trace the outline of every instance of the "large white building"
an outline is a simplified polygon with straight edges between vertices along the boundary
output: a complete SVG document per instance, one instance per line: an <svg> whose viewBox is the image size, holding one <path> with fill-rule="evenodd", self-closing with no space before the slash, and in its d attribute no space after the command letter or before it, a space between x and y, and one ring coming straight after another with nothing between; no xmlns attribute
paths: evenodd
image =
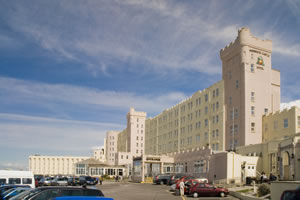
<svg viewBox="0 0 300 200"><path fill-rule="evenodd" d="M31 155L33 156L29 156L29 170L33 172L34 174L49 175L73 175L75 172L75 164L82 161L91 158L89 157L85 157L65 156L49 156L35 155Z"/></svg>
<svg viewBox="0 0 300 200"><path fill-rule="evenodd" d="M122 131L108 131L106 135L106 153L107 163L110 165L127 165L127 171L125 172L128 176L131 173L133 157L141 156L145 151L145 128L146 112L141 112L135 111L135 108L131 108L127 115L127 128Z"/></svg>
<svg viewBox="0 0 300 200"><path fill-rule="evenodd" d="M216 181L223 179L227 181L244 181L247 174L255 176L257 172L257 163L261 154L250 154L242 148L263 143L263 116L278 112L280 108L280 72L272 68L271 60L272 54L272 41L260 39L252 35L248 28L241 28L236 39L220 51L220 57L222 61L222 80L203 90L195 93L189 98L170 108L166 109L155 117L146 120L145 137L145 153L139 160L133 153L134 167L138 172L132 173L141 175L141 180L144 180L144 175L153 174L153 170L143 171L143 164L160 169L160 173L168 173L163 166L170 164L156 158L152 160L153 156L169 156L173 158L173 172L181 172L201 176L205 176ZM121 151L135 153L131 151L125 151L124 146L128 141L127 137L121 137L128 133L132 134L136 133L127 131L118 137L115 155ZM295 177L294 171L285 176L289 179ZM236 151L237 148L244 155L239 155L227 151ZM287 134L293 137L295 132ZM260 171L265 168L258 167ZM232 172L232 167L237 171ZM270 137L271 133L264 137ZM244 172L240 166L244 166ZM142 174L139 171L149 174ZM297 146L292 151L296 151ZM233 167L230 163L235 163ZM254 174L250 170L255 170ZM284 161L285 164L290 162ZM285 158L282 160L290 160Z"/></svg>

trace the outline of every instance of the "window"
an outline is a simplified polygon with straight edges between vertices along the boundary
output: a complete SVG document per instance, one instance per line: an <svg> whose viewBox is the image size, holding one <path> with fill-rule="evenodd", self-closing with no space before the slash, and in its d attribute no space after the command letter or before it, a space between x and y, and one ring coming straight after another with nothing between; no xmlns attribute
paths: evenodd
<svg viewBox="0 0 300 200"><path fill-rule="evenodd" d="M220 116L216 115L216 123L220 122L219 121L219 117Z"/></svg>
<svg viewBox="0 0 300 200"><path fill-rule="evenodd" d="M234 127L232 126L230 126L230 135L234 135Z"/></svg>
<svg viewBox="0 0 300 200"><path fill-rule="evenodd" d="M288 119L286 117L284 120L284 128L288 128Z"/></svg>
<svg viewBox="0 0 300 200"><path fill-rule="evenodd" d="M219 106L219 102L216 102L216 110L218 110Z"/></svg>
<svg viewBox="0 0 300 200"><path fill-rule="evenodd" d="M139 151L137 149L136 151L137 155Z"/></svg>
<svg viewBox="0 0 300 200"><path fill-rule="evenodd" d="M6 179L5 178L1 178L0 181L0 185L5 184L6 184Z"/></svg>
<svg viewBox="0 0 300 200"><path fill-rule="evenodd" d="M136 143L136 147L138 147L138 143Z"/></svg>
<svg viewBox="0 0 300 200"><path fill-rule="evenodd" d="M137 129L139 126L139 124L137 124Z"/></svg>
<svg viewBox="0 0 300 200"><path fill-rule="evenodd" d="M238 88L239 88L239 80L236 80L236 82L235 87Z"/></svg>
<svg viewBox="0 0 300 200"><path fill-rule="evenodd" d="M197 134L196 137L196 142L200 142L200 134Z"/></svg>
<svg viewBox="0 0 300 200"><path fill-rule="evenodd" d="M298 127L300 127L300 116L298 116Z"/></svg>
<svg viewBox="0 0 300 200"><path fill-rule="evenodd" d="M9 178L8 180L9 184L21 184L21 178Z"/></svg>
<svg viewBox="0 0 300 200"><path fill-rule="evenodd" d="M234 118L234 112L232 111L230 111L230 120L233 120Z"/></svg>
<svg viewBox="0 0 300 200"><path fill-rule="evenodd" d="M208 100L208 94L205 94L205 102L209 101Z"/></svg>
<svg viewBox="0 0 300 200"><path fill-rule="evenodd" d="M136 140L139 140L139 137L137 135Z"/></svg>
<svg viewBox="0 0 300 200"><path fill-rule="evenodd" d="M238 109L235 109L235 111L234 118L237 119L238 119Z"/></svg>
<svg viewBox="0 0 300 200"><path fill-rule="evenodd" d="M218 151L219 149L219 145L220 144L216 143L215 150Z"/></svg>
<svg viewBox="0 0 300 200"><path fill-rule="evenodd" d="M208 132L205 132L205 138L207 141L208 137Z"/></svg>
<svg viewBox="0 0 300 200"><path fill-rule="evenodd" d="M209 126L208 125L208 119L205 119L205 127Z"/></svg>
<svg viewBox="0 0 300 200"><path fill-rule="evenodd" d="M234 125L234 133L237 134L238 132L238 125Z"/></svg>
<svg viewBox="0 0 300 200"><path fill-rule="evenodd" d="M251 132L255 132L255 123L253 121L251 124Z"/></svg>
<svg viewBox="0 0 300 200"><path fill-rule="evenodd" d="M276 119L273 124L273 128L275 131L278 127L278 121Z"/></svg>
<svg viewBox="0 0 300 200"><path fill-rule="evenodd" d="M40 200L51 199L58 196L59 190L57 189L50 189L52 190L48 189L50 190L46 190L42 192L37 196L32 199L36 200Z"/></svg>
<svg viewBox="0 0 300 200"><path fill-rule="evenodd" d="M215 98L215 90L213 90L213 98Z"/></svg>
<svg viewBox="0 0 300 200"><path fill-rule="evenodd" d="M254 64L251 64L250 69L251 72L254 72Z"/></svg>
<svg viewBox="0 0 300 200"><path fill-rule="evenodd" d="M205 114L209 113L208 112L208 107L206 105L205 110Z"/></svg>
<svg viewBox="0 0 300 200"><path fill-rule="evenodd" d="M22 178L22 184L32 184L32 179L30 178Z"/></svg>
<svg viewBox="0 0 300 200"><path fill-rule="evenodd" d="M219 135L219 131L220 130L216 129L216 137L220 136Z"/></svg>
<svg viewBox="0 0 300 200"><path fill-rule="evenodd" d="M192 136L191 136L189 137L188 138L188 144L192 144Z"/></svg>
<svg viewBox="0 0 300 200"><path fill-rule="evenodd" d="M255 106L251 106L251 115L254 116L255 114Z"/></svg>
<svg viewBox="0 0 300 200"><path fill-rule="evenodd" d="M216 91L216 96L219 96L219 88L217 88Z"/></svg>
<svg viewBox="0 0 300 200"><path fill-rule="evenodd" d="M230 70L228 73L228 79L231 79L232 77L232 72Z"/></svg>
<svg viewBox="0 0 300 200"><path fill-rule="evenodd" d="M229 99L229 104L232 105L232 96L230 96Z"/></svg>
<svg viewBox="0 0 300 200"><path fill-rule="evenodd" d="M264 127L264 131L267 132L268 130L268 124L265 124Z"/></svg>
<svg viewBox="0 0 300 200"><path fill-rule="evenodd" d="M268 114L268 108L265 108L264 111L265 114Z"/></svg>
<svg viewBox="0 0 300 200"><path fill-rule="evenodd" d="M199 161L195 161L194 164L194 172L199 173L205 173L206 171L206 162L205 160L201 160ZM201 184L197 185L200 187Z"/></svg>
<svg viewBox="0 0 300 200"><path fill-rule="evenodd" d="M255 100L255 92L251 92L251 102L254 102Z"/></svg>

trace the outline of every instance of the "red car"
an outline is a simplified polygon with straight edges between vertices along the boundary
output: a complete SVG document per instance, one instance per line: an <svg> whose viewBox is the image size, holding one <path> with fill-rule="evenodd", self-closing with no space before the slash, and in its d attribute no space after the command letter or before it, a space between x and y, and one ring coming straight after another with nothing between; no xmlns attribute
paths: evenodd
<svg viewBox="0 0 300 200"><path fill-rule="evenodd" d="M190 195L196 198L196 197L203 196L219 196L224 197L229 194L229 193L228 189L219 187L214 187L213 185L205 183L199 183L195 185L190 187L189 191L189 195Z"/></svg>
<svg viewBox="0 0 300 200"><path fill-rule="evenodd" d="M189 191L190 187L201 182L199 179L194 179L193 177L189 177L185 180L184 178L183 180L185 184L184 191L185 194L189 194ZM175 190L175 194L178 195L180 194L180 182L181 181L177 182Z"/></svg>

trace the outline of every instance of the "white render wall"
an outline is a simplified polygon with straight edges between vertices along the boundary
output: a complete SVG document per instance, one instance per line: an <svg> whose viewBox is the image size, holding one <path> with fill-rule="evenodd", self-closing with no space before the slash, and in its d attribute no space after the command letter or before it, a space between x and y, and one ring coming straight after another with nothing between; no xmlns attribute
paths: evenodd
<svg viewBox="0 0 300 200"><path fill-rule="evenodd" d="M29 156L29 170L33 172L34 174L49 175L74 175L75 173L75 163L91 158L89 157L84 157L64 156L47 156L31 155L33 156Z"/></svg>
<svg viewBox="0 0 300 200"><path fill-rule="evenodd" d="M115 131L108 131L106 134L106 154L107 164L110 165L115 165L115 157L117 152L117 148L118 136L119 132Z"/></svg>
<svg viewBox="0 0 300 200"><path fill-rule="evenodd" d="M93 153L94 159L95 159L102 162L106 162L106 155L105 148L103 145L102 147L98 147L93 149ZM105 142L104 145L106 142L105 140Z"/></svg>

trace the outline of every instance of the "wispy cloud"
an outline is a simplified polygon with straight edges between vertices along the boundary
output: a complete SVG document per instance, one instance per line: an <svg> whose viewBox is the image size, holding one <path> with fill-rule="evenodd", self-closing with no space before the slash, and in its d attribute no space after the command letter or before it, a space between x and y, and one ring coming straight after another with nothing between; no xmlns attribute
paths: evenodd
<svg viewBox="0 0 300 200"><path fill-rule="evenodd" d="M40 105L42 107L50 105L55 105L57 101L66 108L69 105L78 105L84 108L95 109L106 108L127 110L131 107L152 113L156 113L160 112L164 109L170 107L188 97L186 94L179 92L172 92L158 96L150 95L141 95L127 92L109 91L103 91L101 90L83 87L63 84L48 84L37 82L27 81L3 77L0 77L0 86L1 98L0 102L10 105L25 104L33 104L36 106Z"/></svg>
<svg viewBox="0 0 300 200"><path fill-rule="evenodd" d="M24 34L29 38L35 41L43 48L64 58L79 62L92 71L94 75L98 72L107 72L107 67L120 67L120 63L127 62L127 66L151 69L158 72L166 70L177 70L181 69L202 72L208 74L220 74L220 67L214 64L215 55L221 47L216 43L233 40L236 35L238 25L224 25L216 26L217 21L207 21L200 12L191 12L191 5L166 1L111 1L107 2L91 1L75 4L68 1L61 1L49 4L36 1L33 7L19 4L14 5L15 13L8 17L9 25L15 30Z"/></svg>

